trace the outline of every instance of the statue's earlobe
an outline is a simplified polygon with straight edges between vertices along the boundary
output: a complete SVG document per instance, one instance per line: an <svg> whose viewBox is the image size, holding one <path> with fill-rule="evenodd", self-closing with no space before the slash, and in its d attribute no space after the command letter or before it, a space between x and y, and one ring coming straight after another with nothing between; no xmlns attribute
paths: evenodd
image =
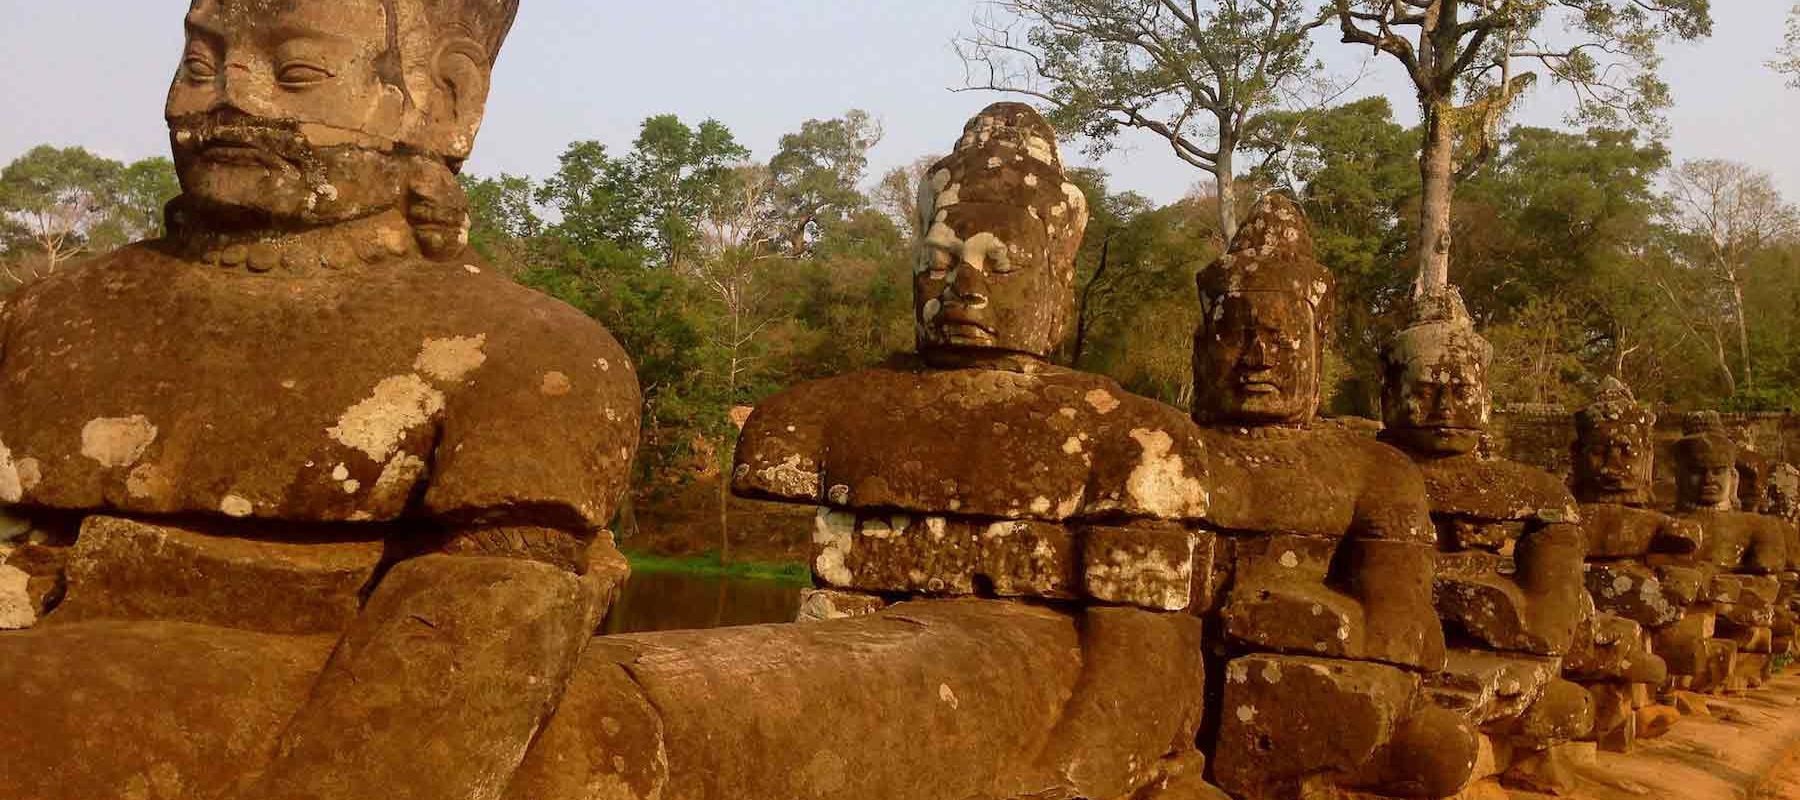
<svg viewBox="0 0 1800 800"><path fill-rule="evenodd" d="M445 156L460 160L468 155L481 124L490 87L490 75L488 55L480 45L470 39L458 38L444 43L439 49L433 63L434 84L439 93L430 115Z"/></svg>

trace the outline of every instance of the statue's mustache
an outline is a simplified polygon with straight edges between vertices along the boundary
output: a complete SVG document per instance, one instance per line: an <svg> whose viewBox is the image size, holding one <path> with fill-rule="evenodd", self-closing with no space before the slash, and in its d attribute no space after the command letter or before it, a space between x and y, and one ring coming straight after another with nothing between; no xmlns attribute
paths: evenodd
<svg viewBox="0 0 1800 800"><path fill-rule="evenodd" d="M247 148L270 158L297 164L312 160L312 146L293 123L235 113L204 113L173 119L169 124L177 148L200 154L218 148Z"/></svg>

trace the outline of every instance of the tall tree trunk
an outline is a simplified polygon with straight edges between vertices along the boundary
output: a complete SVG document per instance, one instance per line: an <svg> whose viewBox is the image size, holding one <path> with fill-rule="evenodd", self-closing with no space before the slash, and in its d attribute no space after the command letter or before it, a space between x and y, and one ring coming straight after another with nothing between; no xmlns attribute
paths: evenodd
<svg viewBox="0 0 1800 800"><path fill-rule="evenodd" d="M1082 290L1078 305L1075 337L1068 366L1078 368L1085 351L1091 322L1091 300L1095 289L1107 272L1112 231L1104 233L1098 264L1094 273Z"/></svg>
<svg viewBox="0 0 1800 800"><path fill-rule="evenodd" d="M1451 203L1454 190L1454 138L1446 117L1450 107L1449 101L1437 100L1422 103L1426 136L1421 157L1422 192L1420 213L1419 270L1415 287L1415 295L1433 294L1450 286L1448 276L1451 245Z"/></svg>
<svg viewBox="0 0 1800 800"><path fill-rule="evenodd" d="M1238 221L1234 166L1234 146L1229 139L1222 137L1219 146L1219 155L1213 167L1218 197L1218 221L1224 246L1228 250L1237 233Z"/></svg>
<svg viewBox="0 0 1800 800"><path fill-rule="evenodd" d="M1734 273L1731 277L1731 286L1734 302L1735 321L1740 355L1740 362L1743 386L1746 391L1754 390L1755 386L1747 335L1747 321L1742 288Z"/></svg>

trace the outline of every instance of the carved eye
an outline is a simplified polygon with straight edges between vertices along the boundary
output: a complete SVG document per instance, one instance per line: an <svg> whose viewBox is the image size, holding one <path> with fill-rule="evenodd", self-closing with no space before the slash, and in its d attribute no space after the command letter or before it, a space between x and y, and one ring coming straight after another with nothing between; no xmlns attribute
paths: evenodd
<svg viewBox="0 0 1800 800"><path fill-rule="evenodd" d="M301 88L317 84L334 77L332 73L321 67L312 64L301 62L295 62L281 66L276 79L284 86L296 88Z"/></svg>
<svg viewBox="0 0 1800 800"><path fill-rule="evenodd" d="M210 61L202 54L190 51L184 59L182 66L188 78L194 81L206 81L217 77L217 70Z"/></svg>

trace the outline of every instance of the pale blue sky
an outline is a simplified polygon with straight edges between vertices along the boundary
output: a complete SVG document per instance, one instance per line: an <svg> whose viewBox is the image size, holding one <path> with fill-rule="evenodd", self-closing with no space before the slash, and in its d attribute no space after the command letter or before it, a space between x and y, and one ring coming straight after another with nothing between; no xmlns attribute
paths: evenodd
<svg viewBox="0 0 1800 800"><path fill-rule="evenodd" d="M888 136L874 154L876 171L948 147L969 115L996 97L947 91L962 82L962 69L948 42L969 25L977 0L669 0L603 3L596 0L527 0L501 60L485 127L470 168L477 173L515 172L542 177L553 171L556 156L571 140L593 138L624 149L648 114L675 113L692 122L709 115L727 123L760 159L769 157L779 137L807 118L832 116L860 107L882 119ZM183 0L0 0L0 55L13 67L0 86L0 165L37 143L80 144L115 158L129 159L166 152L160 103L179 56ZM1761 65L1779 45L1788 0L1715 0L1716 35L1704 45L1668 47L1666 71L1676 91L1669 143L1677 159L1725 156L1772 172L1790 200L1800 201L1800 95ZM1201 177L1149 137L1135 137L1102 164L1115 173L1115 184L1165 201L1178 197ZM1389 59L1381 59L1354 94L1387 94L1403 117L1412 118L1412 96ZM1523 111L1522 121L1558 125L1565 97L1541 87ZM1339 70L1355 71L1362 52L1325 40L1315 51Z"/></svg>

